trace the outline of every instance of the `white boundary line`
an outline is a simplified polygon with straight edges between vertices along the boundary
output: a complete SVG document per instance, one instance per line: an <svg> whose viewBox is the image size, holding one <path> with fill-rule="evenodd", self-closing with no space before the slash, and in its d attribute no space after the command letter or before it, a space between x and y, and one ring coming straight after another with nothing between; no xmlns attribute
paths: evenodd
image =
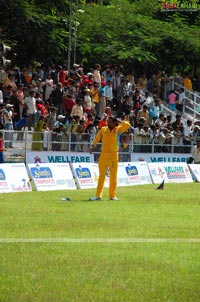
<svg viewBox="0 0 200 302"><path fill-rule="evenodd" d="M200 243L200 238L0 238L0 243Z"/></svg>

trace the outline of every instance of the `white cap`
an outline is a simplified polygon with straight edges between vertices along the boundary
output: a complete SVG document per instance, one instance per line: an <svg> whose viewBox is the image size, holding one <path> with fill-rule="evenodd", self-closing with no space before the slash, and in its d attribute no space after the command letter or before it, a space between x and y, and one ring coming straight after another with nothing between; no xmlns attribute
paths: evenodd
<svg viewBox="0 0 200 302"><path fill-rule="evenodd" d="M56 118L61 119L66 117L63 115L58 115L58 117Z"/></svg>

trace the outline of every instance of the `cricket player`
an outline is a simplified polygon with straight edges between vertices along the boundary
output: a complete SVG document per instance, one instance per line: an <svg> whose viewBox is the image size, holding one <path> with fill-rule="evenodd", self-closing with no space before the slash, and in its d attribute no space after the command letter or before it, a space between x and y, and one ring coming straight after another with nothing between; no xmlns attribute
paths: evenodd
<svg viewBox="0 0 200 302"><path fill-rule="evenodd" d="M120 141L120 135L125 132L130 128L130 123L126 121L121 121L120 119L110 116L108 119L108 124L99 130L90 147L89 152L92 153L97 144L101 141L102 145L101 148L101 152L98 163L99 169L99 176L97 188L95 197L91 197L90 200L101 200L103 192L105 179L107 170L109 168L110 181L109 190L109 196L110 200L119 200L116 196L117 179L118 161L118 152Z"/></svg>

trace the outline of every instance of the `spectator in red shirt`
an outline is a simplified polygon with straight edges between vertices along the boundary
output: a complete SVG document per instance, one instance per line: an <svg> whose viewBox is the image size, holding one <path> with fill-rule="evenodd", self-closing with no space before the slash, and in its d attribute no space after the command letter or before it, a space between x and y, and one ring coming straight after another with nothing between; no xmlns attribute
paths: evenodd
<svg viewBox="0 0 200 302"><path fill-rule="evenodd" d="M5 148L4 147L3 134L4 133L0 132L0 164L3 163L4 163L4 153L3 152L8 150Z"/></svg>
<svg viewBox="0 0 200 302"><path fill-rule="evenodd" d="M67 94L67 95L63 97L62 106L62 110L64 115L68 118L70 117L71 111L73 107L76 103L76 102L70 94Z"/></svg>

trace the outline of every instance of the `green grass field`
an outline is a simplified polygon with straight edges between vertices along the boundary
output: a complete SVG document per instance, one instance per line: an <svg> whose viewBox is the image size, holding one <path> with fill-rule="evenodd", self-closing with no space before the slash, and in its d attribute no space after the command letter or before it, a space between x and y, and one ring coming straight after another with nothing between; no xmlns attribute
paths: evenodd
<svg viewBox="0 0 200 302"><path fill-rule="evenodd" d="M107 188L102 201L88 201L89 197L95 195L95 190L39 192L0 194L0 206L1 216L0 223L1 233L0 237L1 257L0 269L1 279L0 302L7 302L107 302L151 302L157 301L164 302L200 302L200 183L190 184L165 184L164 191L154 190L158 185L148 185L118 188L118 196L121 201L109 201ZM61 197L71 197L70 202L62 202Z"/></svg>

